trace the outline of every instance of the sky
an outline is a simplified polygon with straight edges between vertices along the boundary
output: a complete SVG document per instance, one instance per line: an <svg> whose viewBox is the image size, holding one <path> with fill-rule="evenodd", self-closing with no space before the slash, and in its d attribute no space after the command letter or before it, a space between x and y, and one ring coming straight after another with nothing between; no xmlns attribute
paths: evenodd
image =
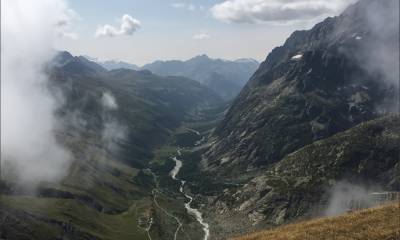
<svg viewBox="0 0 400 240"><path fill-rule="evenodd" d="M158 60L179 59L184 60L202 54L206 54L213 58L220 58L224 59L253 58L262 62L273 48L282 45L287 37L295 30L307 29L328 16L338 15L343 9L354 1L348 0L197 0L65 0L68 6L68 18L63 25L63 38L57 42L56 48L60 50L66 50L75 55L85 55L103 60L123 60L134 64L141 65Z"/></svg>

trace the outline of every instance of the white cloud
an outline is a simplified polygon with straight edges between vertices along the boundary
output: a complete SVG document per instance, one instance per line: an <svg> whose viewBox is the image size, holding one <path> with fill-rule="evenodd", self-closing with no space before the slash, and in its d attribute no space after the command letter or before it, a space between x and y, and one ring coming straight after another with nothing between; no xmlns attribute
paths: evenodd
<svg viewBox="0 0 400 240"><path fill-rule="evenodd" d="M214 5L210 10L214 18L225 22L236 23L251 23L274 22L286 22L310 20L317 18L340 13L342 10L350 4L355 2L355 0L273 0L225 0L224 2Z"/></svg>
<svg viewBox="0 0 400 240"><path fill-rule="evenodd" d="M56 23L56 28L55 30L57 35L62 38L66 38L74 40L77 40L79 37L77 33L72 30L72 26L74 22L82 20L82 19L79 14L72 9L67 9L59 16L59 20Z"/></svg>
<svg viewBox="0 0 400 240"><path fill-rule="evenodd" d="M127 128L123 125L122 125L114 119L110 119L104 123L101 139L103 144L105 148L113 152L118 151L118 142L122 141L126 138Z"/></svg>
<svg viewBox="0 0 400 240"><path fill-rule="evenodd" d="M73 32L64 31L60 31L59 34L59 35L61 38L65 38L73 40L77 40L79 39L79 35L77 33Z"/></svg>
<svg viewBox="0 0 400 240"><path fill-rule="evenodd" d="M116 100L114 96L109 92L103 92L101 100L104 110L102 118L104 122L102 133L102 142L105 148L111 151L118 151L118 142L122 141L126 138L126 134L128 130L125 126L118 122L115 116L112 111L118 110L118 105Z"/></svg>
<svg viewBox="0 0 400 240"><path fill-rule="evenodd" d="M210 39L211 37L209 34L205 33L197 33L199 34L195 34L193 37L194 40L201 40Z"/></svg>
<svg viewBox="0 0 400 240"><path fill-rule="evenodd" d="M102 103L103 107L104 107L110 110L114 110L118 108L118 106L115 98L112 94L108 92L104 92L102 96Z"/></svg>
<svg viewBox="0 0 400 240"><path fill-rule="evenodd" d="M15 180L23 184L32 186L43 181L56 181L62 179L67 173L71 158L70 154L57 140L55 134L59 129L58 119L55 115L55 111L60 107L58 100L48 88L49 78L44 67L54 56L53 44L58 40L57 27L64 24L67 8L65 1L59 0L27 1L19 0L11 1L4 1L1 10L1 31L2 35L1 52L1 107L1 158L3 162L2 169L3 177L10 181Z"/></svg>
<svg viewBox="0 0 400 240"><path fill-rule="evenodd" d="M131 35L139 29L141 25L140 21L127 14L124 14L121 20L121 24L119 28L109 25L100 26L97 30L95 35L97 36L95 37L103 37L101 36L113 37L123 35Z"/></svg>

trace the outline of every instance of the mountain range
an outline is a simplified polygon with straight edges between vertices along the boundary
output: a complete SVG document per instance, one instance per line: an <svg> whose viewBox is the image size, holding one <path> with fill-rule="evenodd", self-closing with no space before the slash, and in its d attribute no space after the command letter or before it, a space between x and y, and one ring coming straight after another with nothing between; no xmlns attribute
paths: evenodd
<svg viewBox="0 0 400 240"><path fill-rule="evenodd" d="M87 57L86 58L97 63L108 70L113 70L121 68L135 70L149 70L155 74L163 76L179 76L189 78L195 80L214 91L221 97L226 100L230 100L237 96L237 95L257 68L259 64L255 59L240 59L233 61L218 59L213 59L205 55L200 55L185 61L178 60L162 61L157 61L140 67L126 62L113 60L105 61L101 61L95 58Z"/></svg>
<svg viewBox="0 0 400 240"><path fill-rule="evenodd" d="M347 8L340 16L327 18L309 30L296 31L280 46L272 50L261 65L250 59L231 61L212 59L205 55L198 56L187 61L158 61L139 68L115 62L106 64L61 51L45 69L51 80L48 87L54 94L62 93L63 103L56 113L61 127L56 134L58 141L72 153L73 162L68 175L59 183L41 183L34 192L21 187L11 178L0 182L0 239L15 240L35 239L114 240L135 239L139 240L190 239L219 240L291 223L326 216L339 215L353 209L355 202L358 206L371 207L377 203L373 193L400 192L399 40L399 21L397 0L362 0ZM394 230L389 234L390 239L396 239L398 233Z"/></svg>
<svg viewBox="0 0 400 240"><path fill-rule="evenodd" d="M240 91L257 68L259 64L255 59L239 59L235 61L231 61L219 59L212 59L205 55L200 55L185 61L174 60L170 61L157 61L153 63L144 65L141 69L147 69L157 74L165 76L171 75L174 76L184 76L195 80L201 83L217 93L223 98L227 100L233 99Z"/></svg>
<svg viewBox="0 0 400 240"><path fill-rule="evenodd" d="M88 56L82 56L85 57L87 59L96 63L108 70L122 69L139 70L140 70L140 67L134 64L119 60L102 60Z"/></svg>

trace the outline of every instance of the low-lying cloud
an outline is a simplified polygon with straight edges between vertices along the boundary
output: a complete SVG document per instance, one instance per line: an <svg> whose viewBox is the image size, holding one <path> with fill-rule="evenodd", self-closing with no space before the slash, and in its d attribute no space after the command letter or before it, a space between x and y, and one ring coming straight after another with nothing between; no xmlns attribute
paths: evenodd
<svg viewBox="0 0 400 240"><path fill-rule="evenodd" d="M384 87L389 90L385 96L386 100L375 108L382 114L390 112L399 112L400 103L399 96L399 79L400 75L399 70L399 56L400 52L399 31L399 0L387 0L383 1L377 0L362 0L365 2L360 7L353 9L351 8L344 13L353 17L362 16L361 20L364 25L357 25L352 21L341 21L334 33L339 37L345 34L353 37L348 42L355 42L356 51L344 51L343 53L358 64L372 78L376 79Z"/></svg>
<svg viewBox="0 0 400 240"><path fill-rule="evenodd" d="M59 37L64 38L75 40L79 39L79 35L75 32L73 31L72 26L74 22L82 20L78 13L76 12L72 9L65 9L64 14L59 16L59 20L57 21L55 30Z"/></svg>
<svg viewBox="0 0 400 240"><path fill-rule="evenodd" d="M353 184L346 181L339 182L331 189L330 194L329 204L324 215L329 216L334 216L338 215L343 214L349 211L372 207L379 203L374 195L375 192L380 192L380 188L377 186L367 186L359 184Z"/></svg>
<svg viewBox="0 0 400 240"><path fill-rule="evenodd" d="M60 103L48 88L49 79L45 71L45 66L54 56L53 43L58 39L60 23L67 20L68 9L64 1L60 0L26 1L20 0L4 1L1 10L1 31L2 35L1 56L1 148L2 172L5 179L25 184L34 185L42 181L53 182L61 179L66 175L70 162L70 153L55 139L59 124L55 115Z"/></svg>
<svg viewBox="0 0 400 240"><path fill-rule="evenodd" d="M127 36L133 35L133 33L137 31L141 26L141 25L140 21L127 14L126 14L122 16L121 21L121 25L117 28L108 24L103 26L98 27L97 31L96 32L96 37L112 37L124 35L129 35Z"/></svg>
<svg viewBox="0 0 400 240"><path fill-rule="evenodd" d="M116 110L118 107L116 100L112 94L108 92L104 92L102 96L102 104L104 108L111 110Z"/></svg>
<svg viewBox="0 0 400 240"><path fill-rule="evenodd" d="M217 19L225 22L236 23L251 23L274 22L285 22L311 20L329 15L334 15L339 13L350 4L355 2L355 0L337 0L333 1L329 0L227 0L218 4L217 4L211 8L212 15Z"/></svg>
<svg viewBox="0 0 400 240"><path fill-rule="evenodd" d="M101 137L102 143L105 149L110 150L108 151L114 152L118 151L118 143L126 139L126 135L127 129L124 125L119 122L115 116L115 111L117 111L119 107L117 102L114 96L109 92L103 92L101 100L103 111L102 117L103 123L103 128Z"/></svg>

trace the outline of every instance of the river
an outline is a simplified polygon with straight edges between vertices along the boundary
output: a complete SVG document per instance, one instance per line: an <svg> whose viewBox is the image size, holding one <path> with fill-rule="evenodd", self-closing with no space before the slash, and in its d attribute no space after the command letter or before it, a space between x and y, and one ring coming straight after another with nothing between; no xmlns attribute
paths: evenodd
<svg viewBox="0 0 400 240"><path fill-rule="evenodd" d="M195 217L202 227L204 234L203 240L208 240L210 233L209 229L209 225L205 222L202 216L202 214L198 209L194 208L191 207L191 204L194 198L184 192L184 186L186 182L183 180L181 180L176 177L179 173L179 172L183 165L182 161L177 158L181 156L181 153L179 149L177 152L177 156L173 158L175 165L174 169L171 170L170 175L173 179L180 182L180 186L179 191L189 200L184 205L188 213Z"/></svg>

